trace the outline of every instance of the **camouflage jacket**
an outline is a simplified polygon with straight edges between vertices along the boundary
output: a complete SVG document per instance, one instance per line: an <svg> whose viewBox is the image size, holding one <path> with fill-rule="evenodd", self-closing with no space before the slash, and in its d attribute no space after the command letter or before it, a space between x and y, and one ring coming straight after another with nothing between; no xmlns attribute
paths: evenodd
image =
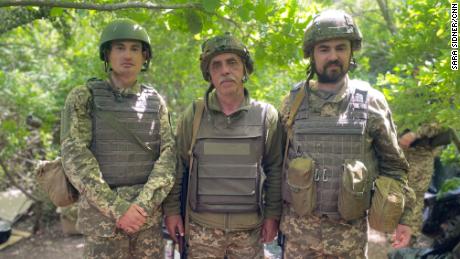
<svg viewBox="0 0 460 259"><path fill-rule="evenodd" d="M370 87L368 88L368 119L365 131L366 136L366 140L371 142L374 150L374 161L377 173L383 175L402 181L407 188L407 171L409 166L398 144L396 129L389 107L382 93ZM350 88L348 84L354 82L346 78L344 86L335 94L324 92L317 89L317 85L315 81L310 81L311 93L309 100L309 109L314 113L320 113L321 116L337 116L342 103L350 93ZM281 115L283 119L283 124L285 125L290 108L291 110L290 96L288 95L283 101L281 109ZM412 206L407 206L400 222L404 225L407 216L412 215ZM301 81L295 86L293 91L297 91L296 89L306 83Z"/></svg>
<svg viewBox="0 0 460 259"><path fill-rule="evenodd" d="M227 228L231 230L239 230L251 228L249 222L257 222L257 225L261 224L264 218L272 218L279 219L281 214L281 185L282 147L282 131L277 110L273 106L269 105L267 112L266 123L267 138L265 144L265 151L262 163L266 177L264 188L264 210L263 215L255 213L244 213L232 214L231 217L223 213L195 213L191 212L191 219L200 224L221 229ZM189 157L188 152L191 144L193 119L194 115L194 106L190 105L186 110L179 121L177 127L177 146L178 160L176 180L175 184L171 192L163 204L165 215L176 215L180 214L180 195L183 175L189 166ZM226 116L221 110L215 90L209 94L208 101L208 108L211 112L211 116ZM229 122L236 119L249 109L250 99L249 94L245 89L245 99L240 108L233 114L226 117Z"/></svg>
<svg viewBox="0 0 460 259"><path fill-rule="evenodd" d="M150 215L142 228L161 224L162 211L159 207L173 185L175 172L175 145L169 119L167 107L161 96L160 115L160 136L161 140L160 155L146 183L132 186L125 186L111 189L103 179L99 167L98 162L89 148L92 140L92 96L87 86L81 86L73 89L67 97L61 120L61 155L66 174L68 178L80 193L79 208L79 215L77 223L77 227L83 234L101 236L114 236L116 228L115 223L128 209L133 204L138 204ZM141 89L137 82L132 88L115 91L122 95L139 93Z"/></svg>

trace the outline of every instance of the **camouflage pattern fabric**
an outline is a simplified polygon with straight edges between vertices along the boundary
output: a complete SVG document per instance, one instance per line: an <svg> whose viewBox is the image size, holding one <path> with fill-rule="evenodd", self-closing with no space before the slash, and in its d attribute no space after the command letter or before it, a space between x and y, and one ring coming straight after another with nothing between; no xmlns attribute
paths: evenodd
<svg viewBox="0 0 460 259"><path fill-rule="evenodd" d="M408 184L414 191L416 195L416 199L414 209L413 207L414 212L412 216L408 218L413 231L412 235L416 237L420 235L420 233L423 221L424 197L425 192L428 190L431 180L434 169L434 155L431 149L428 149L424 147L416 147L414 148L404 149L405 155L410 165L408 173Z"/></svg>
<svg viewBox="0 0 460 259"><path fill-rule="evenodd" d="M219 258L223 259L225 255L227 259L244 259L248 258L263 259L264 255L263 245L260 241L260 228L252 230L243 231L227 232L223 230L201 226L191 221L190 226L190 233L188 253L188 258L193 259L204 259Z"/></svg>
<svg viewBox="0 0 460 259"><path fill-rule="evenodd" d="M407 219L412 227L414 241L421 233L421 229L423 222L424 198L424 193L428 190L434 170L434 157L439 153L440 149L438 148L432 148L428 146L418 146L414 147L411 147L407 149L403 149L406 158L410 165L408 173L408 184L414 191L416 195L416 198L413 215ZM417 130L416 134L417 138L430 138L435 136L441 132L441 127L435 123L421 125Z"/></svg>
<svg viewBox="0 0 460 259"><path fill-rule="evenodd" d="M283 211L283 216L280 227L281 231L285 234L286 238L284 252L284 258L294 259L325 258L354 258L352 259L366 258L367 248L367 222L365 218L348 223L344 221L333 221L325 217L308 216L302 217L297 216L292 208L287 205Z"/></svg>
<svg viewBox="0 0 460 259"><path fill-rule="evenodd" d="M164 254L164 246L161 231L158 227L154 227L139 232L133 235L126 235L120 230L116 232L115 236L109 237L85 236L85 242L84 257L90 259L97 259L101 258L108 259L114 258L121 259L154 258L161 258Z"/></svg>
<svg viewBox="0 0 460 259"><path fill-rule="evenodd" d="M174 182L175 168L176 159L174 153L175 146L170 124L168 111L165 102L161 99L160 112L160 133L161 143L160 150L161 154L155 165L147 182L142 185L127 186L111 189L101 176L98 163L89 149L92 137L91 102L91 94L85 85L74 89L68 95L62 115L61 126L61 150L64 168L68 178L80 193L79 208L79 215L77 223L77 229L86 235L102 237L115 237L116 229L115 223L127 210L133 204L138 204L150 215L141 229L147 229L160 224L162 218L161 203L169 192ZM140 85L137 84L127 89L114 89L119 95L135 94L140 92Z"/></svg>
<svg viewBox="0 0 460 259"><path fill-rule="evenodd" d="M367 222L366 217L350 224L330 220L326 218L321 218L310 216L299 218L288 206L283 211L283 216L281 222L281 229L287 237L285 244L286 248L286 258L326 258L330 256L337 258L366 258L367 242ZM365 132L367 141L371 141L375 152L375 158L373 162L375 166L375 174L387 176L407 184L407 171L409 166L398 144L395 125L388 105L382 93L370 87L368 91L368 119ZM336 94L319 90L315 81L311 80L310 84L312 92L309 99L309 112L318 113L322 116L336 116L340 111L340 106L350 93L348 82L352 82L347 77L344 84ZM291 106L291 100L288 95L283 102L281 110L282 120L285 125ZM400 224L409 225L407 218L412 215L412 208L406 205ZM301 82L296 85L294 91L306 82Z"/></svg>
<svg viewBox="0 0 460 259"><path fill-rule="evenodd" d="M266 178L264 184L264 202L263 213L235 213L231 214L219 213L195 213L191 211L191 219L200 224L219 229L242 230L246 230L253 229L261 225L265 218L272 218L279 219L281 215L281 190L280 186L281 182L282 151L282 132L277 111L271 104L267 110L266 119L266 127L267 133L263 161L263 167ZM188 152L190 147L192 136L192 129L194 113L194 108L191 104L182 116L177 125L177 142L178 162L176 180L170 193L163 204L165 215L180 215L180 196L183 176L189 165L189 156ZM225 118L231 126L232 122L245 114L249 108L250 100L249 92L245 89L245 99L238 110L230 116L225 115L221 110L215 90L210 93L208 97L208 108L211 112L212 116L227 116Z"/></svg>
<svg viewBox="0 0 460 259"><path fill-rule="evenodd" d="M77 204L72 204L72 205L64 207L60 207L60 214L69 220L73 222L75 222L77 221L78 213L78 208Z"/></svg>

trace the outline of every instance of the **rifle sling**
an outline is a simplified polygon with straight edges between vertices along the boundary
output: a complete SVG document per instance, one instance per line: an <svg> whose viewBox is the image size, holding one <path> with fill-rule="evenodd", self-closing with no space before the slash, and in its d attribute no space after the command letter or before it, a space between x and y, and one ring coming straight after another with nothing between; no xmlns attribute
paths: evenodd
<svg viewBox="0 0 460 259"><path fill-rule="evenodd" d="M195 111L193 121L192 132L192 136L190 148L188 152L189 156L189 165L188 180L187 184L190 184L191 172L192 167L194 158L193 157L193 149L196 142L196 139L201 122L202 116L205 108L204 101L200 99L195 102ZM186 203L185 207L184 224L185 230L186 244L188 244L189 230L189 222L190 206L188 202L188 198L190 194L190 188L187 188L187 196L184 200Z"/></svg>

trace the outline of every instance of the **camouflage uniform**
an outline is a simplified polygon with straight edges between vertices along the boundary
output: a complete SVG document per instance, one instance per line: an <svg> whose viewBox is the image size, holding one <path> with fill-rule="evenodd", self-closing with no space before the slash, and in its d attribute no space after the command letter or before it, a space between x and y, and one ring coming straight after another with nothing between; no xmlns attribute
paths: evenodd
<svg viewBox="0 0 460 259"><path fill-rule="evenodd" d="M68 95L63 113L62 122L61 139L63 164L66 170L66 175L80 193L79 210L77 224L77 229L86 236L87 246L86 251L88 257L112 257L112 253L125 253L129 251L139 253L138 249L125 251L124 248L142 249L146 256L153 254L160 256L162 250L161 227L162 214L160 206L173 184L175 167L174 142L170 125L168 111L164 102L161 98L160 119L161 154L156 162L148 180L145 184L119 187L111 189L102 177L98 163L89 148L92 141L91 94L86 86L74 88ZM146 222L137 234L130 236L117 229L115 223L128 209L131 204L139 204L149 215ZM131 88L122 90L112 89L122 95L133 94L140 92L140 86L137 84ZM109 247L115 247L120 250L100 250L103 242Z"/></svg>
<svg viewBox="0 0 460 259"><path fill-rule="evenodd" d="M407 148L403 150L407 160L409 162L410 166L408 173L408 184L415 192L416 196L416 200L414 208L414 212L409 221L413 231L412 235L416 238L420 235L420 233L423 221L424 197L425 192L428 190L432 177L434 169L434 158L439 152L441 149L427 145L421 145ZM434 137L442 131L442 129L439 125L433 124L424 124L417 130L416 135L417 139Z"/></svg>
<svg viewBox="0 0 460 259"><path fill-rule="evenodd" d="M313 18L305 30L303 45L304 58L310 58L310 65L307 71L307 80L299 83L291 90L291 94L284 100L281 112L286 129L289 135L283 179L283 198L285 202L280 228L285 235L285 258L366 258L367 250L367 223L366 210L373 182L377 175L386 176L405 184L408 165L401 150L398 145L395 128L388 105L382 93L372 88L368 83L348 78L348 70L352 64L353 52L361 49L362 36L352 17L344 12L337 10L327 10ZM360 201L353 204L361 207L348 208L349 220L345 220L340 207L340 193L350 187L345 187L345 179L350 160L363 165L356 171L362 178L353 178L352 183L353 192L348 201ZM336 77L326 77L326 66L333 61L339 64L342 70ZM310 178L302 185L291 184L288 177L299 171ZM322 91L312 79L316 74L323 83L335 86L336 91ZM347 54L340 52L338 42L333 40L349 41L350 45L346 47ZM404 224L411 210L406 206L400 223ZM289 114L294 103L300 104L298 112L294 115ZM305 97L298 102L294 101L299 91L305 91ZM356 180L362 183L358 192L354 190ZM298 168L293 165L296 161L305 163ZM321 74L316 66L324 66ZM323 47L315 48L321 42L325 42ZM292 174L287 171L292 162ZM362 195L363 199L358 199L356 195ZM346 67L344 62L351 62ZM318 52L317 60L313 59ZM302 190L314 190L309 192Z"/></svg>
<svg viewBox="0 0 460 259"><path fill-rule="evenodd" d="M363 218L348 223L343 220L332 220L325 216L308 215L300 218L287 203L284 208L280 227L282 232L286 235L286 241L285 258L365 258L367 251L367 219ZM369 87L368 97L369 101L369 115L366 131L366 140L372 142L378 159L378 173L403 181L406 177L407 164L402 153L397 144L395 129L387 103L381 93ZM310 81L312 92L309 99L309 110L313 113L318 113L322 116L336 116L340 111L340 106L350 93L347 78L346 83L337 94L322 92L316 88L316 82ZM284 119L290 110L291 102L289 97L284 100L281 113ZM406 208L405 214L410 216L410 208ZM405 223L405 215L400 222ZM302 82L297 85L302 85L306 82Z"/></svg>
<svg viewBox="0 0 460 259"><path fill-rule="evenodd" d="M263 245L260 241L260 227L265 217L279 219L281 212L281 199L280 180L282 158L281 153L282 147L281 140L282 134L278 122L278 114L274 106L269 106L265 123L267 135L263 163L264 171L266 175L265 186L265 204L263 213L199 213L191 211L189 258L223 258L224 253L230 258L263 258ZM175 185L163 205L166 216L180 214L180 194L184 170L188 170L189 160L188 153L192 136L192 126L194 114L194 107L190 104L178 123L177 130L177 144L179 160ZM238 111L227 117L222 113L215 91L210 92L208 99L208 109L212 111L212 116L225 116L229 122L236 120L247 112L250 102L249 94L245 89L246 97ZM205 240L212 240L215 242L209 242Z"/></svg>

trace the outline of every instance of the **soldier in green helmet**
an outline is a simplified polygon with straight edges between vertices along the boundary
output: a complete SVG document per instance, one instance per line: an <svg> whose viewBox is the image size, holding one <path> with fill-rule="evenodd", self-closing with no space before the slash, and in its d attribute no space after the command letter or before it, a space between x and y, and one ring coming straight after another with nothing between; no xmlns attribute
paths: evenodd
<svg viewBox="0 0 460 259"><path fill-rule="evenodd" d="M251 99L248 91L244 86L253 70L253 62L247 48L238 40L228 33L208 40L202 45L201 70L204 78L210 85L203 98L195 101L185 111L178 123L177 138L178 165L175 185L163 205L166 226L170 235L177 241L176 236L185 236L188 241L188 258L263 258L263 243L272 241L277 233L279 220L281 213L281 194L280 183L282 156L282 133L276 109L271 105ZM184 220L180 215L182 204L186 213ZM186 199L179 199L186 195Z"/></svg>
<svg viewBox="0 0 460 259"><path fill-rule="evenodd" d="M396 133L390 110L383 94L373 88L367 82L349 79L348 72L355 64L352 53L361 49L362 36L351 16L340 10L326 10L313 18L312 22L306 28L303 46L304 57L310 60L307 79L295 85L283 102L281 112L287 136L284 161L282 190L284 203L283 212L280 228L285 236L284 258L367 258L367 243L368 215L370 225L382 231L396 231L395 247L402 247L408 245L411 233L407 218L412 213L411 204L414 198L413 193L407 185L407 176L408 164L398 144Z"/></svg>
<svg viewBox="0 0 460 259"><path fill-rule="evenodd" d="M85 85L74 88L68 95L62 115L61 128L61 149L63 165L68 178L79 192L77 229L85 235L85 258L160 258L163 254L161 223L162 219L161 204L173 185L175 170L175 147L166 104L162 97L153 88L138 80L139 73L147 69L152 55L149 36L143 27L129 19L117 19L108 24L102 32L99 51L100 58L104 61L107 79L89 79Z"/></svg>

